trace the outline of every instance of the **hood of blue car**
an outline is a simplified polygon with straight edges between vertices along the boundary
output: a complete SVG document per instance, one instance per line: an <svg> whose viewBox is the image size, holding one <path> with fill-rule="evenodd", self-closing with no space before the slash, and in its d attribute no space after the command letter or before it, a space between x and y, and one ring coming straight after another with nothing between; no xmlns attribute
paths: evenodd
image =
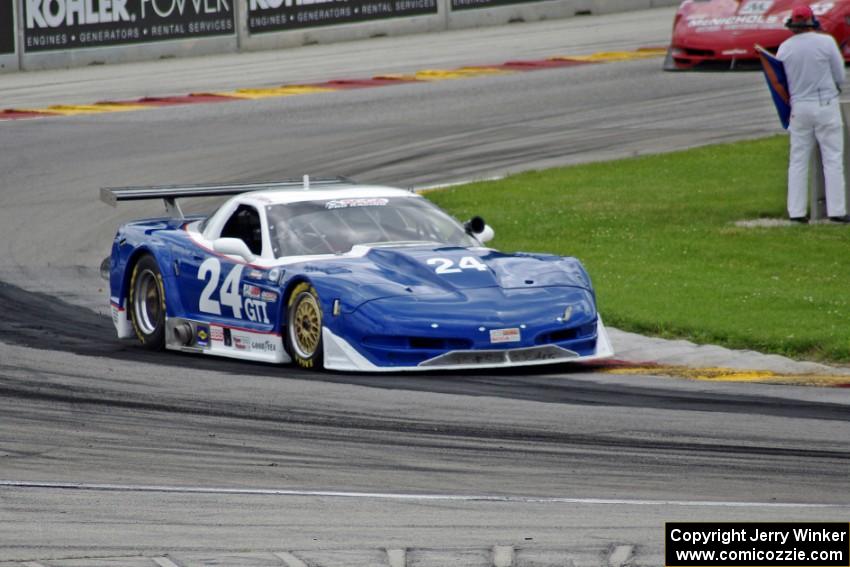
<svg viewBox="0 0 850 567"><path fill-rule="evenodd" d="M456 247L418 248L377 248L370 251L366 257L372 266L390 280L425 288L421 291L439 291L454 292L460 290L493 287L499 287L504 289L569 285L586 288L588 284L582 270L576 270L578 262L562 262L560 257L554 256L519 254L506 254L489 250L474 250Z"/></svg>
<svg viewBox="0 0 850 567"><path fill-rule="evenodd" d="M592 285L579 260L552 255L519 253L509 254L481 248L423 246L407 247L372 247L361 257L341 257L337 260L306 263L301 269L320 287L329 288L329 293L342 298L347 309L352 309L366 301L388 297L410 295L420 300L463 300L475 290L490 288L509 290L544 288L558 286L573 287L590 290Z"/></svg>

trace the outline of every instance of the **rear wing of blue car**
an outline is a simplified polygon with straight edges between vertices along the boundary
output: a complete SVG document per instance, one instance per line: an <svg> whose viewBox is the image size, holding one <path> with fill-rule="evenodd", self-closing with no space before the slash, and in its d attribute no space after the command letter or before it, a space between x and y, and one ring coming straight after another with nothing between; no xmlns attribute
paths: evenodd
<svg viewBox="0 0 850 567"><path fill-rule="evenodd" d="M300 188L306 190L314 186L325 188L336 185L350 185L355 184L352 180L342 177L324 177L312 178L306 175L301 179L291 179L269 182L184 185L112 187L100 188L100 200L114 207L120 201L162 199L169 215L179 218L183 218L183 213L176 201L178 198L227 196L256 191Z"/></svg>

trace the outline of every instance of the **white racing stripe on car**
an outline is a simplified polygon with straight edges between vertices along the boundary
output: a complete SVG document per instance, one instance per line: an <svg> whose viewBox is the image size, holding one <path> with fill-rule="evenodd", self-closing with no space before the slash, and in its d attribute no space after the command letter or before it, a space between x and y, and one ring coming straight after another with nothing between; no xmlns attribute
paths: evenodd
<svg viewBox="0 0 850 567"><path fill-rule="evenodd" d="M551 496L522 496L443 494L424 494L314 490L242 488L153 485L129 485L98 483L50 482L0 480L0 488L9 488L119 492L199 494L280 496L338 498L375 499L409 501L433 501L554 504L645 506L720 507L747 508L802 508L850 510L850 503L762 502L729 501L628 499L616 498L578 498Z"/></svg>

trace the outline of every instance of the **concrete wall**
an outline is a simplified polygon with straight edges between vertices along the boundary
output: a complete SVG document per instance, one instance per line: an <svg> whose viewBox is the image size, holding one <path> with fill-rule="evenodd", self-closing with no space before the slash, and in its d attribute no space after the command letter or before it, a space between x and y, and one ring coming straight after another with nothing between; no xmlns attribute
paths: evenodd
<svg viewBox="0 0 850 567"><path fill-rule="evenodd" d="M514 4L490 8L482 8L453 11L448 16L447 29L455 29L503 24L522 21L526 22L571 17L578 15L603 14L678 5L682 0L548 0L548 1Z"/></svg>
<svg viewBox="0 0 850 567"><path fill-rule="evenodd" d="M451 0L437 0L437 12L423 15L375 20L364 22L250 34L248 24L248 0L231 0L235 28L232 34L100 47L91 47L32 52L24 49L24 33L23 0L0 0L14 3L17 52L8 54L0 53L0 71L48 69L213 54L240 51L277 49L316 43L327 43L381 36L391 36L503 24L518 21L533 21L570 17L583 14L600 14L678 5L681 0L543 0L489 7L451 10Z"/></svg>
<svg viewBox="0 0 850 567"><path fill-rule="evenodd" d="M394 36L441 31L446 29L445 0L438 0L438 14L396 18L357 23L307 28L300 30L251 34L248 29L246 9L240 15L240 48L245 51L252 51L285 48L320 43L329 43L381 36Z"/></svg>
<svg viewBox="0 0 850 567"><path fill-rule="evenodd" d="M76 67L88 65L109 64L181 57L207 55L234 52L238 50L238 38L234 35L226 38L202 38L183 40L165 41L131 45L96 48L72 49L74 50L37 53L24 53L21 58L20 67L25 70L38 70Z"/></svg>
<svg viewBox="0 0 850 567"><path fill-rule="evenodd" d="M243 21L240 30L240 44L244 50L275 49L317 43L327 43L385 35L389 36L496 25L522 21L529 22L550 19L556 19L591 14L602 14L679 5L682 0L548 0L527 2L487 8L476 8L451 11L451 0L438 0L438 13L433 15L402 18L364 23L312 28L306 30L253 34L248 33L247 22Z"/></svg>

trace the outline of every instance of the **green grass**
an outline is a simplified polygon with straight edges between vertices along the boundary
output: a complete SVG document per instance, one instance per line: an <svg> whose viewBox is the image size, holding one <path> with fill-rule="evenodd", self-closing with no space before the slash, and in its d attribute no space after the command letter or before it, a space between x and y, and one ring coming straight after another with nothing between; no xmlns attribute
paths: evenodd
<svg viewBox="0 0 850 567"><path fill-rule="evenodd" d="M675 153L525 173L494 182L479 182L427 194L429 198L461 220L479 213L497 231L492 246L508 251L544 251L581 258L594 280L601 314L607 324L626 330L811 359L840 362L850 361L850 227L837 225L819 225L739 229L734 221L764 217L785 218L787 137L781 136L761 140L712 146Z"/></svg>

